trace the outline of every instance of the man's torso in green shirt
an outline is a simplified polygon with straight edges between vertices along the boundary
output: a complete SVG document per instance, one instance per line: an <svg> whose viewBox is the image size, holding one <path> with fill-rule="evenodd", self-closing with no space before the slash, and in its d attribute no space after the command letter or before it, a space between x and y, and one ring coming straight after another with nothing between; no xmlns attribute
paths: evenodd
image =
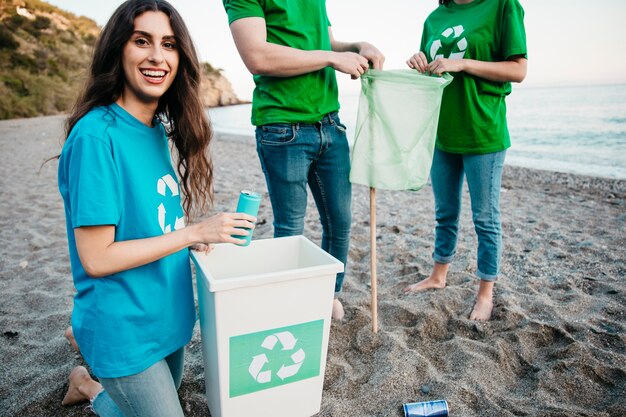
<svg viewBox="0 0 626 417"><path fill-rule="evenodd" d="M258 126L274 123L293 123L297 122L312 123L319 121L326 114L339 109L337 83L334 68L327 67L319 70L293 77L276 77L261 75L253 76L256 86L253 96L252 115L252 124ZM236 20L247 17L260 17L265 19L268 42L304 50L331 50L329 31L329 22L326 11L325 0L222 0L229 19L229 24Z"/></svg>

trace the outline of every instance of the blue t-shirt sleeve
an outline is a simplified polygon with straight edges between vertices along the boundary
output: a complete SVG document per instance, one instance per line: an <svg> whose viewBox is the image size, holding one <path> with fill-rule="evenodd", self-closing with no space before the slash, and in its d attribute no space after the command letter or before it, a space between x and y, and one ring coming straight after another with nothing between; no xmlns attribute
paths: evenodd
<svg viewBox="0 0 626 417"><path fill-rule="evenodd" d="M75 137L68 168L68 186L72 224L73 228L84 226L107 225L117 225L120 221L122 204L119 178L112 151L109 145L100 139L89 135Z"/></svg>

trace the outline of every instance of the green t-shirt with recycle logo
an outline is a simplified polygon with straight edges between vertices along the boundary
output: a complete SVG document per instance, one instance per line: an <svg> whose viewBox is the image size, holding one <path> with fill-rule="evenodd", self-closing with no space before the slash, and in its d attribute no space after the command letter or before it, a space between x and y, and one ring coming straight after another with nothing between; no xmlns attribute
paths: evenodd
<svg viewBox="0 0 626 417"><path fill-rule="evenodd" d="M274 123L292 123L296 122L313 123L322 119L323 115L339 110L338 91L335 70L329 66L319 70L293 77L276 77L261 75L254 75L255 89L253 95L251 124L258 126ZM265 19L268 42L304 50L331 50L330 38L328 29L330 25L327 15L326 0L222 0L228 16L229 24L239 19L249 17L260 17Z"/></svg>
<svg viewBox="0 0 626 417"><path fill-rule="evenodd" d="M457 4L452 1L446 5L441 5L425 20L420 50L425 53L430 62L440 57L455 59L463 58L481 61L503 61L516 56L526 56L526 36L523 22L524 11L518 0L476 0L466 4ZM511 83L489 81L463 72L453 73L454 81L444 89L438 127L436 147L446 152L464 154L482 154L501 151L510 147L510 138L507 126L505 97L511 92Z"/></svg>

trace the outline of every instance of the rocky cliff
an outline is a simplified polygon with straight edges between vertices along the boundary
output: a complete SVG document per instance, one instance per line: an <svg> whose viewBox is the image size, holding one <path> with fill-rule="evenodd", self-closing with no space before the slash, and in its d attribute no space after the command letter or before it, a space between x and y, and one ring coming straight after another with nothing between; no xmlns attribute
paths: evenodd
<svg viewBox="0 0 626 417"><path fill-rule="evenodd" d="M208 107L226 106L243 103L235 94L231 84L226 77L223 76L220 69L216 69L207 63L203 63L203 80L201 86L201 92L204 104Z"/></svg>

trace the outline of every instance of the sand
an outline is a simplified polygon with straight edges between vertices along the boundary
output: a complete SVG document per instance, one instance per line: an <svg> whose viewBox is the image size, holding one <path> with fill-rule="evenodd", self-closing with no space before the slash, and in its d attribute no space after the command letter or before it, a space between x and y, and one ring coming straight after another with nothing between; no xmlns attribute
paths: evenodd
<svg viewBox="0 0 626 417"><path fill-rule="evenodd" d="M403 296L401 288L429 275L433 245L433 200L429 186L418 192L377 192L377 246L380 333L371 333L369 275L369 193L367 187L355 186L351 249L343 297L347 320L332 325L320 416L402 416L401 403L446 398L453 416L626 416L626 264L626 182L507 167L503 179L502 212L505 239L502 274L496 286L493 320L485 324L468 321L476 289L475 239L466 191L457 260L453 263L447 289ZM92 416L85 406L61 407L70 369L84 363L62 336L70 320L73 290L67 250L63 206L56 184L56 160L40 168L42 160L59 152L63 115L0 122L0 355L0 416ZM220 136L215 139L216 191L215 211L234 210L238 190L253 188L265 194L255 237L272 237L272 215L252 138ZM198 325L188 351L184 381L179 394L187 416L207 416L199 329ZM322 235L312 201L306 222L306 236L318 243Z"/></svg>

